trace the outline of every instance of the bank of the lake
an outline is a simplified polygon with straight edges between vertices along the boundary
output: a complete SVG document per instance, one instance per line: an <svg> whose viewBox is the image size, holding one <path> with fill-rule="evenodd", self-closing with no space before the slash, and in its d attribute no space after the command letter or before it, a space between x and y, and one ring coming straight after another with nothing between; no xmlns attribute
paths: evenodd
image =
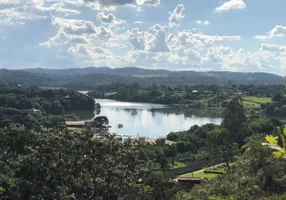
<svg viewBox="0 0 286 200"><path fill-rule="evenodd" d="M165 136L171 132L175 132L179 131L188 130L191 126L196 125L200 126L208 123L219 124L222 122L219 116L219 112L215 110L194 109L186 111L184 108L175 107L171 107L166 105L145 103L124 102L112 100L104 99L95 99L95 101L101 104L101 112L94 113L94 117L99 116L106 116L109 120L111 126L110 131L121 135L136 136L144 136L152 138L156 138ZM83 112L80 117L83 119L91 119L91 115L85 117ZM118 127L119 123L123 125L123 128Z"/></svg>

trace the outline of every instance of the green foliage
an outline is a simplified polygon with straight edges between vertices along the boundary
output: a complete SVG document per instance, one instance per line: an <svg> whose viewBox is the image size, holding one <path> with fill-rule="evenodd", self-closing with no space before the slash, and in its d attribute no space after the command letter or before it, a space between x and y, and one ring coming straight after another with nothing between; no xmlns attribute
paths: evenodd
<svg viewBox="0 0 286 200"><path fill-rule="evenodd" d="M37 134L29 131L21 127L10 127L0 131L1 142L0 163L1 172L9 175L12 182L2 179L0 181L0 186L11 199L12 195L18 197L15 199L69 199L72 197L76 199L113 199L130 198L140 199L144 192L136 183L139 179L144 177L146 170L144 162L138 159L138 155L140 147L135 145L130 141L121 142L121 139L113 135L103 133L99 134L89 131L85 131L81 133L74 132L70 133L65 131L61 132L54 130ZM136 193L130 192L136 189Z"/></svg>
<svg viewBox="0 0 286 200"><path fill-rule="evenodd" d="M277 137L270 135L266 136L265 139L268 142L266 143L261 143L266 146L267 146L274 151L273 153L273 157L277 159L282 158L286 159L286 141L285 143L286 138L286 134L284 130L284 127L280 127L278 130L278 135L280 136L275 136ZM281 146L278 145L278 139L280 139L280 142Z"/></svg>
<svg viewBox="0 0 286 200"><path fill-rule="evenodd" d="M215 160L221 161L226 163L228 171L229 174L230 172L230 162L235 154L236 154L238 150L237 145L233 144L229 139L229 131L226 129L222 128L218 128L208 133L207 138L207 142L208 146L207 150L212 158Z"/></svg>
<svg viewBox="0 0 286 200"><path fill-rule="evenodd" d="M238 159L233 167L231 175L221 175L216 178L197 186L190 192L181 194L184 198L181 199L208 199L211 197L215 197L219 199L234 199L240 200L273 199L284 194L286 190L286 170L285 168L286 160L282 159L274 159L271 154L272 154L271 150L261 145L259 141L252 143L245 153Z"/></svg>
<svg viewBox="0 0 286 200"><path fill-rule="evenodd" d="M250 136L252 133L251 129L248 127L247 123L247 119L241 97L236 97L233 99L225 105L224 111L222 113L223 122L222 123L222 127L226 128L229 132L229 137L230 141L237 143L241 145L242 144L245 137Z"/></svg>

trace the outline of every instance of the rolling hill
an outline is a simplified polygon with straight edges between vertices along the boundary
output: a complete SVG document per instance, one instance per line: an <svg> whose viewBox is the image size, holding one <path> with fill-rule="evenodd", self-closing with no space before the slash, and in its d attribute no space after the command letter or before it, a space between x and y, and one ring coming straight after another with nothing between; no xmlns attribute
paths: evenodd
<svg viewBox="0 0 286 200"><path fill-rule="evenodd" d="M114 69L107 67L89 67L85 68L57 69L34 68L19 70L0 69L0 83L5 84L22 84L35 86L58 87L65 87L75 89L93 89L97 84L118 82L125 83L137 83L142 85L159 84L175 85L212 84L227 84L230 82L234 84L272 84L270 85L284 84L285 77L280 76L268 73L219 72L213 71L208 72L186 71L151 70L132 67L120 68Z"/></svg>

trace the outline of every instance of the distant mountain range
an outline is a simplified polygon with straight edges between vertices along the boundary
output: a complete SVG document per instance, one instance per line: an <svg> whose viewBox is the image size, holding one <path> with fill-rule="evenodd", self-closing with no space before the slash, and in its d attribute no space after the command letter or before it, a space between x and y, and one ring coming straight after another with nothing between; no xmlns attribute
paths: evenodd
<svg viewBox="0 0 286 200"><path fill-rule="evenodd" d="M76 89L91 89L95 87L95 85L102 83L112 83L116 82L129 83L136 83L144 85L157 84L180 85L203 84L226 84L230 82L236 84L284 84L285 77L280 76L268 73L255 73L233 72L218 72L212 71L208 72L186 71L153 70L131 67L113 69L108 67L88 67L84 68L56 69L33 68L18 70L10 70L4 69L0 70L0 83L8 83L13 84L17 83L30 85L41 86L66 87Z"/></svg>

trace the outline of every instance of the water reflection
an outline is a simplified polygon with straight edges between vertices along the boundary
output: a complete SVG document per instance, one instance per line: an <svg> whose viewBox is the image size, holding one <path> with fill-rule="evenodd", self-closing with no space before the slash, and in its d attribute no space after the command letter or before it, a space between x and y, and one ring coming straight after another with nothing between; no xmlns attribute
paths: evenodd
<svg viewBox="0 0 286 200"><path fill-rule="evenodd" d="M164 105L156 104L139 103L125 102L120 102L111 100L99 99L95 100L101 104L101 113L99 114L95 113L86 117L81 115L82 119L91 119L95 116L103 115L108 117L111 126L110 131L116 133L123 135L127 135L134 136L138 135L145 136L153 138L164 136L171 132L177 131L188 130L191 126L196 125L201 125L209 123L220 124L221 120L217 110L189 109L177 107L169 107ZM119 128L119 124L123 124L123 128Z"/></svg>

